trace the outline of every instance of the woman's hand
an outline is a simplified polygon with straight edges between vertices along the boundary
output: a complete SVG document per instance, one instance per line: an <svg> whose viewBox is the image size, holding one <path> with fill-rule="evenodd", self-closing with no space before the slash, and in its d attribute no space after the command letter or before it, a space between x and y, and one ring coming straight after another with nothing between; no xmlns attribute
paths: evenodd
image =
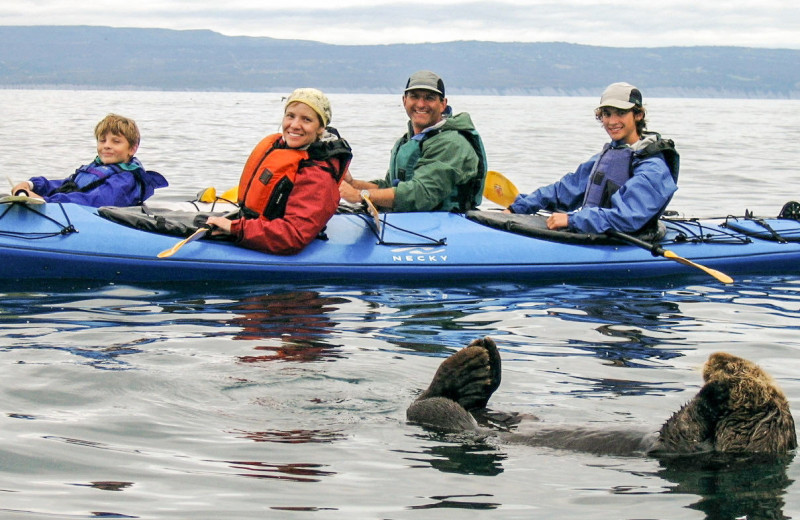
<svg viewBox="0 0 800 520"><path fill-rule="evenodd" d="M564 213L553 213L548 218L546 222L548 229L553 230L564 228L568 227L568 215Z"/></svg>
<svg viewBox="0 0 800 520"><path fill-rule="evenodd" d="M206 226L210 227L212 231L212 235L231 234L231 225L232 221L227 218L218 216L210 216L206 222Z"/></svg>
<svg viewBox="0 0 800 520"><path fill-rule="evenodd" d="M352 185L345 181L343 181L339 186L340 197L346 201L350 203L357 203L361 202L361 195L360 191L353 187Z"/></svg>

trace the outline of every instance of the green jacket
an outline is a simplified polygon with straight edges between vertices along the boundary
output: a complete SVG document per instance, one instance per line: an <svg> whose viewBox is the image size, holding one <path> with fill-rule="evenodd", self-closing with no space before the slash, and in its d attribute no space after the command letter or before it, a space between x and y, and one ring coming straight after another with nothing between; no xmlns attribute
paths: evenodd
<svg viewBox="0 0 800 520"><path fill-rule="evenodd" d="M435 126L415 136L410 121L408 132L395 143L391 153L389 169L384 180L372 181L382 188L395 187L395 196L393 210L399 212L422 211L466 211L480 204L487 167L483 145L468 113L461 113L444 119L442 126Z"/></svg>

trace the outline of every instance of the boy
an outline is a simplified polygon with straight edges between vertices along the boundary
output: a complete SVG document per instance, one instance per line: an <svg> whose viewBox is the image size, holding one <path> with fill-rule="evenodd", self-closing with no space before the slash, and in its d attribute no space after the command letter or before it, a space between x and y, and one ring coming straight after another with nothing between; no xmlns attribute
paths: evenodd
<svg viewBox="0 0 800 520"><path fill-rule="evenodd" d="M93 207L108 206L127 206L140 205L153 194L156 188L166 187L168 183L162 175L153 171L146 171L138 159L134 157L140 141L140 135L137 125L133 120L114 114L109 114L95 126L95 135L97 142L97 156L93 162L78 168L74 174L63 180L50 180L40 176L19 183L12 188L12 195L21 194L43 199L47 202L70 202Z"/></svg>

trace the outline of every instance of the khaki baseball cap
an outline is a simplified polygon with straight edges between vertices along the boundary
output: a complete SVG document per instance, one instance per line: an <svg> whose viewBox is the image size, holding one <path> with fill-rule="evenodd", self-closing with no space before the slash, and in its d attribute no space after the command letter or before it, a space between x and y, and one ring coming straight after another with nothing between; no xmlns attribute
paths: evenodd
<svg viewBox="0 0 800 520"><path fill-rule="evenodd" d="M603 93L598 108L607 107L612 107L625 110L631 109L635 106L642 107L642 94L635 86L622 82L610 84Z"/></svg>

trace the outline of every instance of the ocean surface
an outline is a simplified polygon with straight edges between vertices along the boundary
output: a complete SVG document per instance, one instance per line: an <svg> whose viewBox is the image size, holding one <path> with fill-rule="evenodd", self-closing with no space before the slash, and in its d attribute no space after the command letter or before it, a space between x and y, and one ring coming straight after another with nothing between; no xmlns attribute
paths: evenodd
<svg viewBox="0 0 800 520"><path fill-rule="evenodd" d="M405 408L427 384L442 360L474 338L490 335L497 341L503 360L503 382L489 404L495 410L533 414L550 423L653 431L701 387L700 368L710 353L723 350L754 360L774 376L796 411L800 409L800 272L738 279L730 286L708 283L610 286L597 279L574 285L485 284L414 288L392 285L309 285L300 278L278 285L242 285L213 282L161 286L0 281L0 518L285 519L460 519L464 516L497 519L669 519L800 518L800 466L794 458L743 464L714 464L596 455L508 444L490 435L481 438L435 434L405 422ZM135 118L144 134L138 156L147 168L162 172L172 184L150 200L167 203L189 200L203 187L231 188L255 142L278 129L284 93L233 93L0 90L0 171L15 182L37 174L61 178L95 157L93 126L110 111ZM797 144L800 140L800 100L646 99L649 127L675 140L682 161L680 188L670 208L692 217L754 213L774 217L787 200L800 200ZM455 111L468 111L483 136L491 168L507 175L525 192L568 173L602 146L607 137L593 117L595 98L449 96ZM406 119L399 95L332 95L333 123L350 142L356 154L351 169L357 179L382 177L392 142L403 131Z"/></svg>

